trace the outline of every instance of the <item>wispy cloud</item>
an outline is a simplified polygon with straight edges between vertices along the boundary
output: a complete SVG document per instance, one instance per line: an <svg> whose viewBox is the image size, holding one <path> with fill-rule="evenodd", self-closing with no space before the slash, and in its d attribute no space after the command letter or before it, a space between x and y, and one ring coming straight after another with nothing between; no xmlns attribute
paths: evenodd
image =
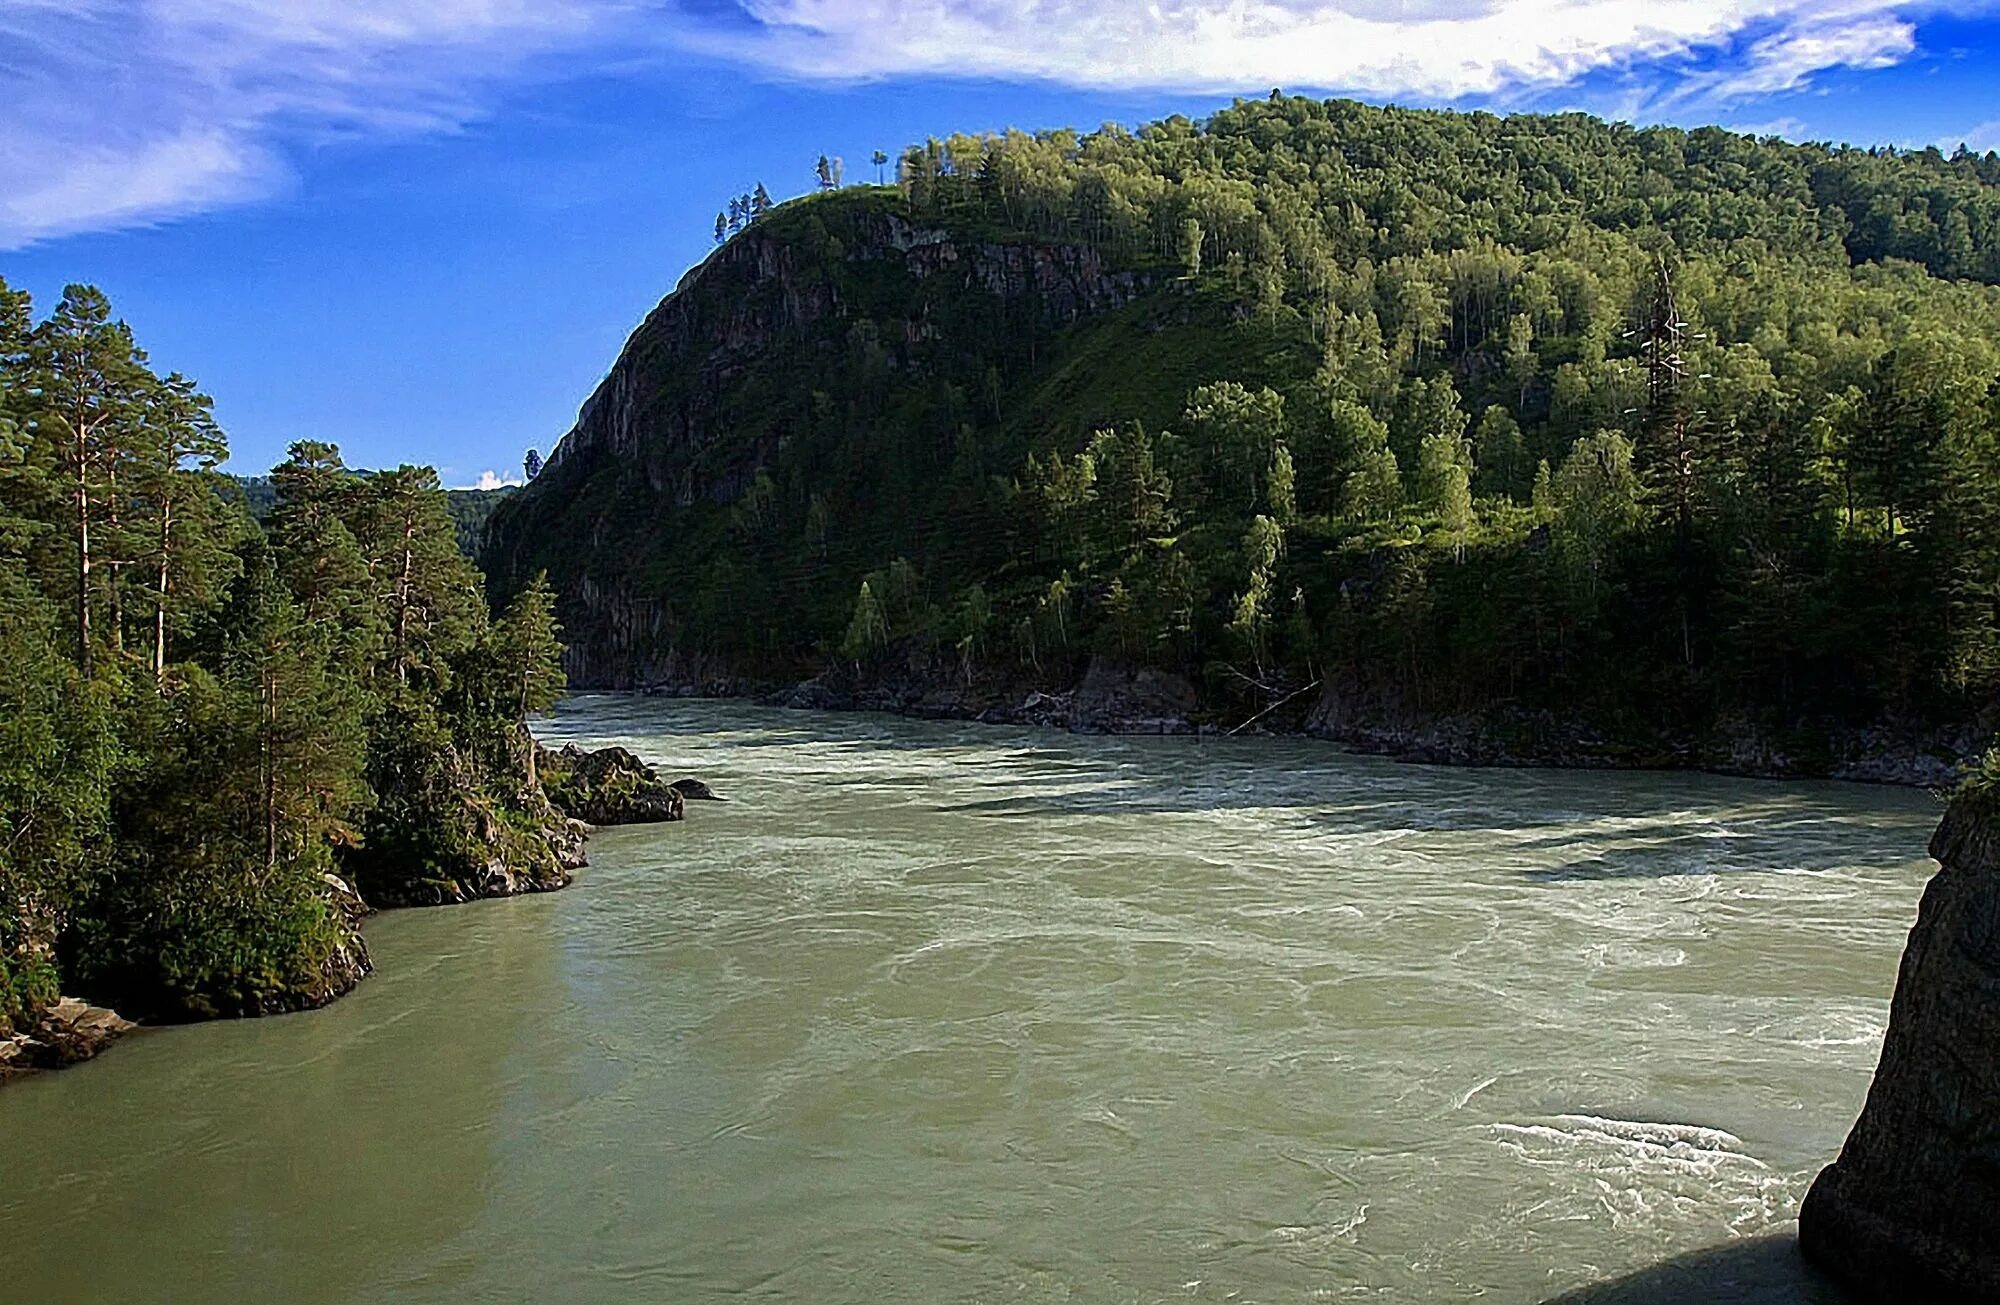
<svg viewBox="0 0 2000 1305"><path fill-rule="evenodd" d="M1726 55L1745 88L1788 89L1821 69L1898 58L1914 45L1905 5L1857 0L1478 0L1470 5L1434 0L1048 0L1028 6L997 0L741 0L758 28L703 37L712 49L777 65L798 76L972 75L1139 88L1233 90L1272 85L1327 87L1377 94L1449 99L1494 95L1514 88L1560 86L1592 72L1713 51Z"/></svg>
<svg viewBox="0 0 2000 1305"><path fill-rule="evenodd" d="M314 135L452 130L478 114L496 90L535 70L544 56L589 47L645 6L637 0L4 0L0 10L0 191L0 249L64 234L158 221L272 193L288 181L284 146Z"/></svg>
<svg viewBox="0 0 2000 1305"><path fill-rule="evenodd" d="M1879 67L1909 57L1916 45L1912 5L1882 0L1099 0L449 0L0 0L0 224L0 249L70 233L163 220L273 193L288 182L287 154L313 136L450 131L488 111L496 97L521 84L675 54L727 59L770 77L835 82L918 76L1031 80L1094 88L1250 92L1274 85L1438 101L1514 101L1606 72L1631 79L1635 104L1735 104L1803 87L1826 69Z"/></svg>

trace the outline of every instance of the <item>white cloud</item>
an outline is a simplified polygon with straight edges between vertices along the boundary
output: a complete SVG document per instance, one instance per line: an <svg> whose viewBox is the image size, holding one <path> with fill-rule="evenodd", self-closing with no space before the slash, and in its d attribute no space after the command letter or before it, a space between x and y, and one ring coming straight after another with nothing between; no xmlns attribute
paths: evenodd
<svg viewBox="0 0 2000 1305"><path fill-rule="evenodd" d="M1832 68L1872 69L1893 66L1916 51L1915 27L1908 20L1889 14L1843 14L1828 20L1800 24L1751 41L1738 64L1688 78L1667 97L1681 103L1696 99L1727 103L1798 90L1810 83L1815 75Z"/></svg>
<svg viewBox="0 0 2000 1305"><path fill-rule="evenodd" d="M741 0L762 29L704 38L708 48L776 65L802 77L932 74L1042 79L1073 84L1143 88L1234 90L1281 85L1448 99L1562 85L1590 72L1742 45L1743 88L1792 89L1817 70L1859 62L1870 67L1910 52L1914 37L1901 5L1868 0L1478 0L1464 4L1378 0L1045 0L1031 5L992 0Z"/></svg>
<svg viewBox="0 0 2000 1305"><path fill-rule="evenodd" d="M538 58L590 46L644 5L637 0L0 0L0 183L0 249L63 234L147 223L270 194L289 179L282 146L301 135L449 130L477 115L495 88L532 71Z"/></svg>
<svg viewBox="0 0 2000 1305"><path fill-rule="evenodd" d="M1730 104L1801 87L1827 68L1881 66L1908 57L1916 47L1911 5L1889 0L992 0L734 0L533 0L0 0L0 213L0 249L64 234L153 222L267 195L287 184L289 148L326 133L447 132L487 111L497 95L526 81L585 73L679 53L733 60L767 76L834 83L912 75L1037 80L1084 87L1244 93L1277 86L1427 100L1516 99L1607 71L1629 80L1635 106Z"/></svg>
<svg viewBox="0 0 2000 1305"><path fill-rule="evenodd" d="M482 471L478 479L473 485L458 487L484 491L520 486L526 483L519 477L503 477L490 468Z"/></svg>
<svg viewBox="0 0 2000 1305"><path fill-rule="evenodd" d="M1993 120L1970 128L1956 137L1939 143L1942 149L1950 150L1962 143L1975 153L2000 151L2000 120Z"/></svg>

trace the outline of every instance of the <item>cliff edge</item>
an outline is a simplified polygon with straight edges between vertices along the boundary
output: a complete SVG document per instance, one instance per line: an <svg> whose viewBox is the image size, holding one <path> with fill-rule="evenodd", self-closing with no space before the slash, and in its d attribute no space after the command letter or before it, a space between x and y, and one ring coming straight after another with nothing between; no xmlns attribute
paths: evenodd
<svg viewBox="0 0 2000 1305"><path fill-rule="evenodd" d="M1800 1211L1800 1248L1809 1259L1876 1300L2000 1301L2000 799L1986 792L1965 792L1952 803L1929 847L1941 868L1928 885L1902 961L1881 1059L1861 1115L1835 1163L1819 1174Z"/></svg>

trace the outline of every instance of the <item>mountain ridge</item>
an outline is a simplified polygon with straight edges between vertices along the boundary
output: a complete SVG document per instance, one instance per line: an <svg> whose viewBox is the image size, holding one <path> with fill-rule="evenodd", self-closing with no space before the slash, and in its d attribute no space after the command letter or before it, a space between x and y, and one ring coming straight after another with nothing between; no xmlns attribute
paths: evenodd
<svg viewBox="0 0 2000 1305"><path fill-rule="evenodd" d="M1027 692L1069 692L1096 658L1183 675L1198 686L1203 719L1239 722L1323 680L1325 695L1271 715L1276 727L1338 718L1354 738L1541 719L1540 733L1604 738L1606 755L1701 762L1750 750L1783 774L1838 771L1867 734L1945 774L1989 727L1996 672L1993 430L2000 410L2000 159L1854 152L1566 117L1509 119L1276 98L1140 130L948 138L907 152L898 187L834 191L782 206L721 246L646 318L535 484L495 512L484 557L499 593L550 572L580 686L780 685L829 673L884 687L920 663Z"/></svg>

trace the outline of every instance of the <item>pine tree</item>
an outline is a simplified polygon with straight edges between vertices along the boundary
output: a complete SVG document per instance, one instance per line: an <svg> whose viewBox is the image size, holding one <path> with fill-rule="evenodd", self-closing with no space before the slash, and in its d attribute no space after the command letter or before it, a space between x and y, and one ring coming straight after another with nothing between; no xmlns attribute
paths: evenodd
<svg viewBox="0 0 2000 1305"><path fill-rule="evenodd" d="M842 654L852 660L861 660L886 645L888 638L887 622L879 599L871 582L864 578L859 588L846 634L841 644Z"/></svg>
<svg viewBox="0 0 2000 1305"><path fill-rule="evenodd" d="M1347 512L1366 522L1392 520L1402 504L1402 487L1399 467L1395 454L1390 448L1383 446L1365 457L1359 466L1347 479L1344 490Z"/></svg>
<svg viewBox="0 0 2000 1305"><path fill-rule="evenodd" d="M137 423L137 411L146 378L141 357L125 324L111 320L109 301L93 287L69 285L56 312L35 331L30 343L33 387L38 393L37 431L53 448L70 504L70 544L73 549L74 644L78 665L87 680L94 674L97 640L107 632L93 626L101 589L110 597L113 591L99 580L103 538L117 509L116 487L122 463L129 457L128 437Z"/></svg>
<svg viewBox="0 0 2000 1305"><path fill-rule="evenodd" d="M1273 518L1281 525L1289 524L1296 516L1295 471L1291 453L1282 440L1274 444L1271 463L1266 476L1265 501Z"/></svg>
<svg viewBox="0 0 2000 1305"><path fill-rule="evenodd" d="M238 562L231 549L236 531L215 488L215 469L228 456L225 441L212 416L210 399L177 372L149 389L144 402L145 427L150 437L132 486L148 511L150 590L153 618L151 669L157 681L167 674L170 632L185 630L194 615L219 607Z"/></svg>
<svg viewBox="0 0 2000 1305"><path fill-rule="evenodd" d="M1420 445L1417 475L1418 500L1426 507L1442 512L1454 474L1467 476L1463 447L1459 439L1441 432L1424 436Z"/></svg>
<svg viewBox="0 0 2000 1305"><path fill-rule="evenodd" d="M309 620L304 608L286 591L269 551L256 546L245 561L245 573L225 620L230 636L223 655L223 678L243 705L254 764L243 799L253 815L264 873L276 874L281 865L323 863L331 839L343 837L356 808L364 800L362 701L352 684L333 666L330 633Z"/></svg>
<svg viewBox="0 0 2000 1305"><path fill-rule="evenodd" d="M1475 437L1477 485L1484 494L1517 497L1527 485L1530 475L1527 448L1519 425L1505 407L1495 403L1482 414Z"/></svg>
<svg viewBox="0 0 2000 1305"><path fill-rule="evenodd" d="M524 457L523 466L525 477L531 481L537 477L543 469L544 463L541 455L535 448L529 448Z"/></svg>
<svg viewBox="0 0 2000 1305"><path fill-rule="evenodd" d="M1453 539L1454 556L1458 560L1463 561L1468 536L1474 523L1474 509L1468 473L1462 465L1453 464L1447 472L1440 510L1441 522Z"/></svg>
<svg viewBox="0 0 2000 1305"><path fill-rule="evenodd" d="M376 599L385 615L387 628L386 668L399 684L410 685L415 678L436 686L448 679L450 659L471 646L479 636L484 614L479 575L460 551L442 489L433 468L406 465L363 478L356 510L357 536L376 586Z"/></svg>
<svg viewBox="0 0 2000 1305"><path fill-rule="evenodd" d="M1198 219L1190 218L1183 222L1180 233L1179 248L1180 260L1189 280L1199 278L1203 268L1205 235L1202 225Z"/></svg>
<svg viewBox="0 0 2000 1305"><path fill-rule="evenodd" d="M350 674L365 675L378 658L385 635L385 614L374 593L369 563L349 521L359 507L360 480L346 468L335 445L304 440L291 446L287 460L271 471L277 499L268 523L271 545L281 576L302 605L309 622L336 631L336 658Z"/></svg>

